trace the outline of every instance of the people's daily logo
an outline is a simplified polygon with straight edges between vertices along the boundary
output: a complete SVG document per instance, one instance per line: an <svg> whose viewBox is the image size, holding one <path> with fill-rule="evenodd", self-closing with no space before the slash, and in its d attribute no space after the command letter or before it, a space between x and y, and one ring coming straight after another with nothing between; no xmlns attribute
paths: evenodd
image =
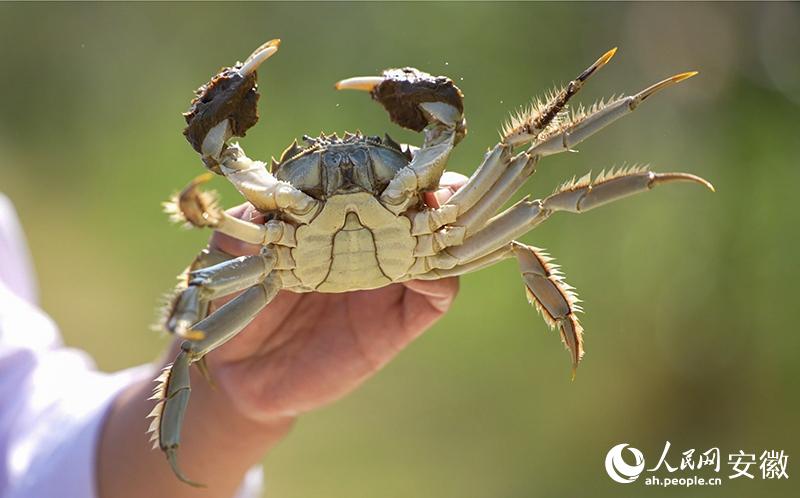
<svg viewBox="0 0 800 498"><path fill-rule="evenodd" d="M770 449L747 451L743 450L724 452L717 446L705 450L687 449L680 452L671 450L671 443L667 441L656 463L647 469L643 452L627 443L616 444L607 452L605 460L605 469L609 477L617 483L630 484L637 480L642 473L647 473L642 480L646 486L659 486L663 487L678 486L686 487L699 486L720 486L723 482L723 476L727 477L726 482L732 480L774 480L789 479L788 464L789 456L784 450Z"/></svg>
<svg viewBox="0 0 800 498"><path fill-rule="evenodd" d="M644 469L645 464L642 452L626 443L622 443L613 447L607 454L605 461L605 467L609 477L615 481L623 484L632 482L637 479ZM629 464L625 459L624 455L626 448L631 456L633 463Z"/></svg>

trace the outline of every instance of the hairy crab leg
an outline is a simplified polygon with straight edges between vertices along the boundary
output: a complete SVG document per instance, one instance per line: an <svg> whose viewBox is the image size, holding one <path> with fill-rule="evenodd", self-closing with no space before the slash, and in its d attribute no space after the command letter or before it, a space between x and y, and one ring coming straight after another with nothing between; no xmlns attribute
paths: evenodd
<svg viewBox="0 0 800 498"><path fill-rule="evenodd" d="M606 104L602 104L595 106L587 113L580 112L565 124L550 132L546 133L527 150L531 155L544 156L571 150L574 146L618 119L632 112L645 100L657 92L687 79L697 74L696 70L678 74L657 83L632 96L624 97Z"/></svg>
<svg viewBox="0 0 800 498"><path fill-rule="evenodd" d="M529 302L534 305L546 322L552 328L558 328L563 343L570 353L572 364L572 374L574 378L578 364L584 353L582 335L583 329L575 313L583 310L577 305L579 301L571 286L565 283L556 265L552 264L552 260L543 250L514 241L509 245L517 258L522 276L525 284Z"/></svg>
<svg viewBox="0 0 800 498"><path fill-rule="evenodd" d="M181 345L181 350L172 364L165 369L159 379L152 398L156 400L156 405L149 416L153 418L149 430L153 442L165 452L168 461L177 477L182 481L193 486L200 487L205 486L187 478L180 468L177 461L177 452L180 445L180 434L191 391L189 369L192 364L201 361L206 354L230 340L250 322L275 296L281 288L280 279L271 274L262 282L251 287L195 325L195 329L202 333L203 339L198 341L186 340Z"/></svg>
<svg viewBox="0 0 800 498"><path fill-rule="evenodd" d="M558 328L563 343L570 352L574 376L578 363L583 355L582 327L576 315L582 309L578 305L579 301L571 286L565 283L557 265L552 264L552 259L542 250L516 241L512 241L487 254L448 269L431 269L425 273L409 277L415 279L432 280L474 272L513 257L517 258L522 276L525 283L529 302L533 304L551 328Z"/></svg>
<svg viewBox="0 0 800 498"><path fill-rule="evenodd" d="M198 254L190 265L178 277L179 281L175 289L165 304L161 321L162 329L168 329L166 323L174 312L174 309L178 298L188 287L191 273L198 270L226 261L235 257L223 251L206 247ZM200 317L205 316L206 311L202 309L199 311Z"/></svg>
<svg viewBox="0 0 800 498"><path fill-rule="evenodd" d="M458 217L454 225L464 227L468 236L483 228L485 224L514 194L533 173L538 159L523 153L516 156L511 162L500 178L496 182L485 194L481 201Z"/></svg>
<svg viewBox="0 0 800 498"><path fill-rule="evenodd" d="M483 161L467 182L442 208L455 207L457 214L461 218L457 224L466 227L468 234L479 228L504 203L535 170L535 159L513 173L507 170L524 159L519 155L511 158L512 147L534 140L556 117L563 109L567 103L582 87L585 81L611 59L616 51L615 48L608 51L537 110L532 108L524 115L511 120L505 129L502 141L487 153ZM431 226L430 231L412 234L431 233L443 225ZM477 209L470 211L479 200L483 200ZM488 191L491 198L491 202L484 202ZM497 192L498 185L502 191Z"/></svg>
<svg viewBox="0 0 800 498"><path fill-rule="evenodd" d="M545 140L532 146L527 152L517 156L509 162L507 168L500 173L499 178L491 178L492 184L483 191L486 192L480 202L466 209L460 208L458 218L453 224L466 227L467 235L479 230L498 208L507 201L534 171L539 157L569 149L569 145L574 145L636 108L643 100L660 90L690 77L697 73L683 73L651 86L634 96L621 99L584 117L578 117L571 122L546 135ZM583 74L590 74L603 65L614 53L610 50ZM457 193L447 204L458 204L461 200ZM526 156L528 161L523 168L513 168L519 163L526 160ZM534 128L519 125L518 129ZM558 143L557 137L561 137L561 144ZM555 151L551 147L562 147ZM530 118L530 123L534 122L535 118ZM482 185L489 185L485 180ZM554 102L561 101L555 98Z"/></svg>
<svg viewBox="0 0 800 498"><path fill-rule="evenodd" d="M569 100L582 88L584 83L597 71L608 63L617 51L616 47L605 53L573 80L542 104L533 103L529 108L512 117L504 127L502 142L513 146L517 146L533 141L553 123L565 108Z"/></svg>
<svg viewBox="0 0 800 498"><path fill-rule="evenodd" d="M454 276L458 276L477 271L514 256L510 246L506 245L489 253L464 264L459 264L448 269L438 268L433 268L428 270L424 273L412 275L407 279L434 280Z"/></svg>
<svg viewBox="0 0 800 498"><path fill-rule="evenodd" d="M195 178L180 192L164 203L165 210L175 222L184 222L195 227L209 227L219 232L239 240L253 244L262 245L275 244L288 247L296 247L295 230L293 225L277 220L269 220L263 225L239 219L227 213L219 207L216 192L199 190L200 186L211 178L210 173L206 173Z"/></svg>
<svg viewBox="0 0 800 498"><path fill-rule="evenodd" d="M193 335L189 333L192 326L202 318L209 303L212 299L229 295L252 286L261 281L273 270L276 264L276 255L271 251L264 251L260 254L256 255L233 258L208 267L192 271L188 276L188 285L175 300L170 314L166 322L166 329L186 339L199 340L203 338L195 330Z"/></svg>
<svg viewBox="0 0 800 498"><path fill-rule="evenodd" d="M565 183L553 194L542 200L532 200L524 199L493 218L479 231L465 239L463 244L449 247L434 255L422 258L424 262L415 264L414 270L422 273L421 269L443 268L448 269L460 264L464 264L488 254L530 230L548 218L555 211L584 212L599 206L631 195L649 190L660 184L681 181L688 181L701 184L713 191L713 186L702 178L686 173L656 173L643 168L635 167L602 174L593 181L587 176L575 181Z"/></svg>
<svg viewBox="0 0 800 498"><path fill-rule="evenodd" d="M506 169L511 159L512 147L506 144L499 143L485 155L484 160L464 185L446 202L444 206L456 206L458 214L462 214L474 206L497 181Z"/></svg>

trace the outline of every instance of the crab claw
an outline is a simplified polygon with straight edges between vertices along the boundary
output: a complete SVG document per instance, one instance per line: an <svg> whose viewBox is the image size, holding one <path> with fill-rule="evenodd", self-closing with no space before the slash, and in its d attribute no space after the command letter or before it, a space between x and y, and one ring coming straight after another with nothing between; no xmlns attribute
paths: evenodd
<svg viewBox="0 0 800 498"><path fill-rule="evenodd" d="M401 126L419 132L434 120L463 128L463 94L450 78L442 76L434 76L410 67L399 69L386 69L380 77L355 77L339 81L334 87L338 90L349 89L366 91L387 110L392 121Z"/></svg>
<svg viewBox="0 0 800 498"><path fill-rule="evenodd" d="M260 65L270 57L276 53L280 45L281 41L280 39L273 39L263 44L253 51L239 69L239 73L244 76L248 75L256 71Z"/></svg>
<svg viewBox="0 0 800 498"><path fill-rule="evenodd" d="M217 203L217 196L215 192L204 191L198 188L212 179L213 175L207 172L196 177L179 193L172 196L167 202L163 203L165 212L170 215L171 220L178 223L184 223L196 227L216 227L222 217L222 212Z"/></svg>
<svg viewBox="0 0 800 498"><path fill-rule="evenodd" d="M234 66L224 68L207 83L197 90L188 110L184 115L187 125L183 132L186 138L195 150L200 153L206 166L216 173L220 173L218 161L225 142L233 136L243 137L248 129L256 124L258 117L257 106L258 98L256 69L267 59L277 52L281 40L276 39L265 43L259 47L242 63L238 63Z"/></svg>
<svg viewBox="0 0 800 498"><path fill-rule="evenodd" d="M686 72L680 73L654 84L638 93L634 97L635 104L637 105L649 97L662 90L694 76L698 74L698 71L690 71Z"/></svg>

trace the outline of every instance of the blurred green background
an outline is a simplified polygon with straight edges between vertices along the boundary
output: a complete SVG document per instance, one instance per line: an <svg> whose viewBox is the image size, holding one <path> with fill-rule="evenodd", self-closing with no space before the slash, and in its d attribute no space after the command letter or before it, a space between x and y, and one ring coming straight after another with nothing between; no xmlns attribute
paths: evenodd
<svg viewBox="0 0 800 498"><path fill-rule="evenodd" d="M91 352L101 368L111 371L154 360L169 340L149 330L159 297L207 239L207 233L178 230L160 211L160 202L203 169L180 132L191 92L221 67L243 58L264 39L283 38L282 50L260 70L262 120L242 141L251 157L269 159L302 134L360 129L417 144L419 136L399 129L363 94L334 92L336 80L405 64L452 77L465 93L470 134L450 158L451 169L471 174L510 110L575 75L610 47L620 46L617 56L578 96L585 104L614 93L635 91L676 72L697 69L701 75L648 101L639 111L581 145L579 153L548 158L522 190L540 197L571 176L627 163L647 162L660 171L681 170L703 175L717 186L716 195L693 185L670 186L582 215L557 215L522 240L550 249L585 302L586 355L575 382L570 382L569 360L557 337L526 303L516 265L510 262L465 278L452 312L380 374L343 402L303 417L291 436L265 459L269 497L410 496L421 497L638 496L797 496L800 452L796 310L799 250L797 205L800 85L800 4L198 4L0 4L0 94L0 189L16 203L32 247L44 307L60 325L68 344ZM660 489L611 482L602 465L608 448L624 441L642 450L652 466L668 439L672 444L670 463L678 463L682 449L720 447L722 452L784 450L789 454L789 481L727 480L730 469L723 461L721 488ZM220 180L213 181L228 206L240 203L239 195Z"/></svg>

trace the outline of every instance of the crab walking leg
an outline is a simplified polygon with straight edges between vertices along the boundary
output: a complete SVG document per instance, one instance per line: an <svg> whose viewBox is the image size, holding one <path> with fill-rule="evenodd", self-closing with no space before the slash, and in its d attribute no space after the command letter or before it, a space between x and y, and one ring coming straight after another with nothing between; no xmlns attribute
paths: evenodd
<svg viewBox="0 0 800 498"><path fill-rule="evenodd" d="M517 190L535 170L537 159L521 152L511 163L496 182L478 203L457 218L451 223L429 234L417 235L412 229L412 234L416 235L418 243L414 253L415 256L427 256L432 255L447 247L461 245L466 238L483 228L487 222L497 211Z"/></svg>
<svg viewBox="0 0 800 498"><path fill-rule="evenodd" d="M529 201L527 197L493 218L479 231L465 240L463 244L448 248L444 251L459 264L464 264L491 252L507 244L512 240L522 235L536 226L551 214L542 208L542 202L538 200Z"/></svg>
<svg viewBox="0 0 800 498"><path fill-rule="evenodd" d="M570 99L582 88L584 83L598 70L607 64L617 51L616 47L605 53L579 75L554 95L544 104L532 105L527 109L512 117L506 124L503 131L503 142L515 146L521 145L535 140L551 123L565 107Z"/></svg>
<svg viewBox="0 0 800 498"><path fill-rule="evenodd" d="M197 341L184 341L181 345L181 350L173 363L162 372L152 398L156 400L157 404L149 416L153 418L148 432L152 433L151 440L165 452L168 461L177 477L182 481L193 486L204 486L187 478L180 468L177 461L177 451L180 445L180 434L191 391L189 369L192 364L200 361L208 353L231 339L240 331L273 299L280 289L280 280L271 274L262 282L252 287L231 301L227 303L196 325L197 331L202 331L204 339Z"/></svg>
<svg viewBox="0 0 800 498"><path fill-rule="evenodd" d="M207 247L200 252L186 270L178 276L179 282L166 303L162 311L161 328L170 332L176 332L176 328L169 324L173 322L175 317L185 312L179 304L183 297L183 293L189 288L190 275L192 272L218 264L233 258L234 256L220 250ZM195 322L206 316L208 308L207 303L197 303L196 311L192 312L196 317Z"/></svg>
<svg viewBox="0 0 800 498"><path fill-rule="evenodd" d="M448 269L441 269L433 268L424 273L409 276L408 280L416 279L425 280L437 280L443 278L454 276L458 276L477 271L514 256L510 246L506 245L490 253L466 263L458 265Z"/></svg>
<svg viewBox="0 0 800 498"><path fill-rule="evenodd" d="M548 134L539 141L534 143L528 150L531 155L546 156L570 150L576 145L618 119L632 112L646 99L661 90L694 76L698 73L693 71L681 73L661 81L632 96L625 97L606 104L599 105L592 111L586 114L580 114L565 125Z"/></svg>
<svg viewBox="0 0 800 498"><path fill-rule="evenodd" d="M473 233L502 206L535 170L537 157L519 155L511 158L511 153L514 147L534 140L553 120L569 101L582 87L585 81L612 58L617 48L608 51L538 110L532 109L523 116L519 116L511 120L504 129L503 140L487 153L482 163L467 182L441 209L450 209L454 207L459 219L455 224L466 228L467 234ZM443 225L435 226L432 222L429 228L423 223L417 223L421 227L427 228L431 231L416 230L413 235L431 233ZM422 215L417 215L423 222L428 220ZM476 210L471 208L480 200Z"/></svg>
<svg viewBox="0 0 800 498"><path fill-rule="evenodd" d="M512 148L506 144L498 143L494 148L487 152L482 163L463 186L445 203L445 206L456 206L459 214L463 213L469 209L479 201L489 189L500 177L506 169L510 161L511 157Z"/></svg>
<svg viewBox="0 0 800 498"><path fill-rule="evenodd" d="M204 316L210 300L237 292L261 281L273 270L276 264L276 256L270 251L265 251L258 255L237 257L211 266L193 271L188 276L188 286L175 301L172 311L166 324L168 330L186 339L199 340L203 337L196 331L189 333L190 328Z"/></svg>
<svg viewBox="0 0 800 498"><path fill-rule="evenodd" d="M506 170L511 156L511 147L503 144L497 144L494 148L486 153L483 161L473 174L459 190L439 208L433 209L426 209L412 215L412 235L418 236L433 233L444 225L454 223L458 216L466 211L485 195L485 192L489 190Z"/></svg>
<svg viewBox="0 0 800 498"><path fill-rule="evenodd" d="M208 227L239 240L253 244L262 245L274 244L290 247L296 247L295 229L293 225L277 220L269 220L263 225L239 219L219 208L217 194L213 192L200 190L200 186L213 176L209 173L205 173L192 180L179 194L175 195L168 201L164 203L165 210L175 222L185 222L197 228Z"/></svg>
<svg viewBox="0 0 800 498"><path fill-rule="evenodd" d="M465 228L466 235L468 236L483 228L486 223L497 211L501 206L507 202L522 185L534 172L538 161L537 157L524 153L517 155L494 185L489 189L478 203L458 217L454 224Z"/></svg>
<svg viewBox="0 0 800 498"><path fill-rule="evenodd" d="M583 310L577 305L579 301L571 286L565 283L557 265L551 264L552 260L543 250L514 241L510 246L518 261L521 273L526 286L526 292L530 301L551 328L558 327L563 344L570 352L572 363L572 374L574 379L577 366L584 353L582 335L583 329L575 313Z"/></svg>
<svg viewBox="0 0 800 498"><path fill-rule="evenodd" d="M424 264L417 264L415 268L451 268L456 265L463 264L485 255L527 232L548 218L553 212L560 211L580 213L631 195L649 190L660 184L681 181L698 183L713 191L713 185L701 178L687 173L655 173L640 166L602 174L592 182L588 175L576 181L567 182L554 193L543 200L535 200L531 201L526 198L493 218L478 232L464 240L463 244L448 248L427 258Z"/></svg>
<svg viewBox="0 0 800 498"><path fill-rule="evenodd" d="M691 174L678 172L670 173L658 173L650 171L646 167L636 166L615 171L603 172L593 181L588 174L579 179L568 182L563 185L553 194L547 197L541 204L547 212L562 211L581 213L628 196L647 191L660 184L683 181L697 183L704 186L713 192L714 188L712 184L703 178Z"/></svg>

